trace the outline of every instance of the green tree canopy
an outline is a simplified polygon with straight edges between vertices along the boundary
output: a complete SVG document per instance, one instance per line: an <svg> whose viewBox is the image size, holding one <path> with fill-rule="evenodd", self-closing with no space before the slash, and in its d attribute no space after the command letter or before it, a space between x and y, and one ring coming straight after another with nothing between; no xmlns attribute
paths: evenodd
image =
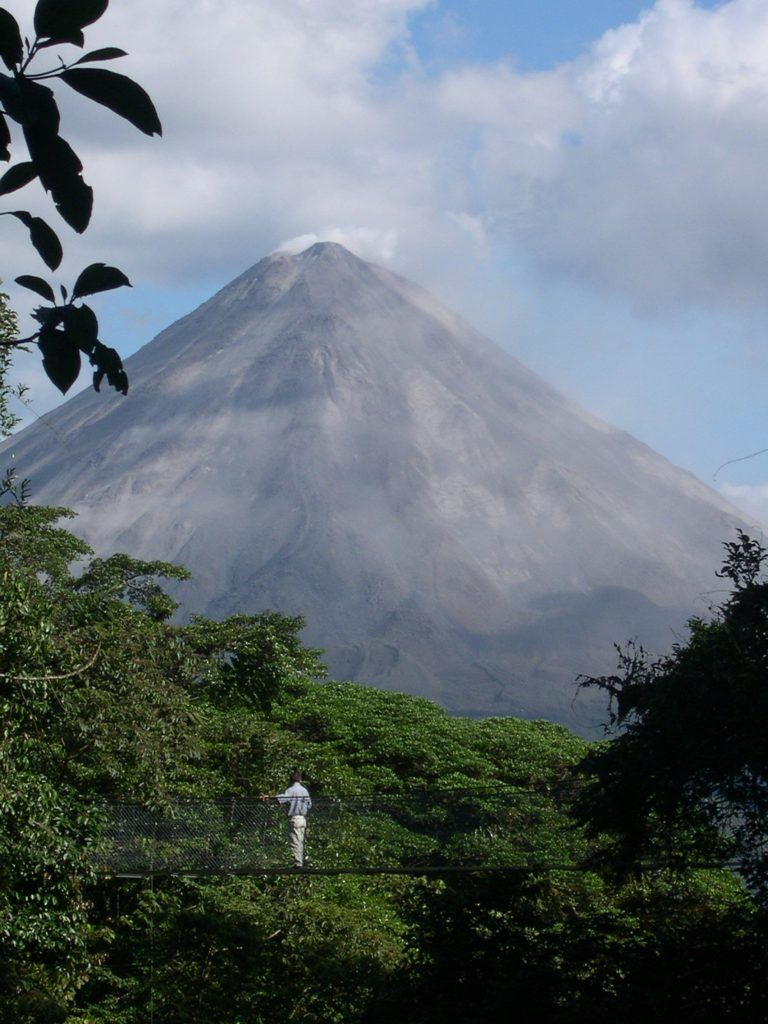
<svg viewBox="0 0 768 1024"><path fill-rule="evenodd" d="M151 1017L166 1024L272 1024L284 1020L380 1024L399 1018L418 1024L476 1024L517 1019L530 1024L579 1024L618 1017L629 1022L694 1020L714 1024L760 1019L766 1007L765 941L755 903L727 870L656 870L630 880L590 869L597 853L612 844L601 834L590 842L570 811L570 798L550 799L589 753L585 742L546 722L455 719L427 701L346 683L324 683L317 652L303 648L297 634L302 622L272 613L174 624L164 582L186 576L179 567L117 555L97 560L67 528L66 511L12 504L0 509L0 1015L11 1024L142 1024ZM110 800L170 813L182 802L278 791L295 765L302 767L313 794L357 798L370 809L333 833L346 863L403 865L434 851L437 832L453 866L492 865L506 871L437 875L116 879L96 874ZM536 801L507 806L493 794L499 786L535 789ZM562 864L562 870L518 870L532 858ZM433 799L438 787L456 787L446 799Z"/></svg>
<svg viewBox="0 0 768 1024"><path fill-rule="evenodd" d="M611 702L613 723L622 730L614 740L590 757L590 766L596 780L585 808L593 830L614 836L614 855L622 865L636 864L644 857L664 854L699 859L720 855L731 856L764 902L768 900L768 583L763 575L768 551L741 531L736 540L725 545L727 558L720 575L734 586L731 594L709 620L691 618L689 641L675 645L671 655L650 663L642 650L631 647L622 652L619 674L584 681L605 691Z"/></svg>

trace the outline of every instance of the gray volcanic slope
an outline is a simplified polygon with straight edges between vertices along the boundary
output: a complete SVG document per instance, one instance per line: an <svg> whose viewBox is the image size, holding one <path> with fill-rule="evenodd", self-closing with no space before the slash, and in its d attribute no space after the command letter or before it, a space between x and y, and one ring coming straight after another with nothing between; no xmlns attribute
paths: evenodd
<svg viewBox="0 0 768 1024"><path fill-rule="evenodd" d="M0 454L32 478L35 501L77 509L80 530L100 553L122 549L136 556L177 561L191 567L195 578L179 592L185 609L217 616L272 607L307 617L307 641L325 648L332 675L429 696L455 712L549 717L584 730L598 718L598 706L585 694L573 704L575 675L613 669L612 643L637 635L653 649L668 648L687 614L704 611L723 547L744 518L710 489L634 439L588 415L408 281L352 255L341 246L324 242L296 255L268 256L129 359L129 398L84 392L47 417L54 431L39 422L8 441Z"/></svg>

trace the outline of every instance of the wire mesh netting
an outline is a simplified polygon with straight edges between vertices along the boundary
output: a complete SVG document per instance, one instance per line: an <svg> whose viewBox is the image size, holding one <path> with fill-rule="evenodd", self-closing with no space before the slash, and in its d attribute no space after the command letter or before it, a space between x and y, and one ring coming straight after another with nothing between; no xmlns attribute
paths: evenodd
<svg viewBox="0 0 768 1024"><path fill-rule="evenodd" d="M574 851L576 832L561 813L561 804L570 796L566 791L498 789L479 791L440 790L362 798L315 798L307 820L304 867L311 869L371 869L503 864L522 867L546 859L567 859ZM243 873L292 867L286 810L274 800L237 797L212 801L179 801L161 811L130 804L111 805L95 865L101 871L117 874L197 873ZM552 849L552 836L557 835L557 849Z"/></svg>

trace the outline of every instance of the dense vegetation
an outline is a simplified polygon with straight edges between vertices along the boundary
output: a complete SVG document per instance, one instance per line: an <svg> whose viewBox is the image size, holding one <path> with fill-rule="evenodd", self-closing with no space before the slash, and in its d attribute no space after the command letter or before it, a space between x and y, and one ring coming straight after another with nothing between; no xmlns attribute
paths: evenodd
<svg viewBox="0 0 768 1024"><path fill-rule="evenodd" d="M106 801L123 800L160 808L177 799L279 791L292 767L300 765L315 796L358 797L449 789L477 792L480 805L489 786L553 788L601 763L615 745L592 748L557 725L511 719L452 719L429 701L323 680L317 652L305 649L296 637L302 622L272 614L172 625L173 603L160 586L163 578L184 578L182 569L121 556L91 560L85 545L60 525L67 512L10 503L0 510L0 957L0 1004L7 1021L170 1022L339 1021L485 1022L510 1019L572 1023L620 1017L629 1021L744 1021L766 1006L763 918L759 903L729 871L686 866L712 850L710 822L686 820L687 840L674 867L640 870L615 854L615 838L593 823L590 838L566 800L550 801L541 813L482 820L453 850L456 863L556 863L561 869L500 873L120 879L98 877L91 856L101 842ZM345 863L407 862L444 810L415 824L392 823L375 837L347 834L340 855Z"/></svg>
<svg viewBox="0 0 768 1024"><path fill-rule="evenodd" d="M585 681L604 690L611 700L613 721L623 728L620 737L592 758L592 769L600 782L586 804L593 830L612 833L611 859L629 864L664 851L680 857L692 843L700 851L708 847L704 835L709 834L709 851L732 856L762 902L768 903L768 591L762 574L768 551L741 531L736 540L725 544L727 558L719 576L729 579L732 589L724 604L707 619L692 618L688 642L676 645L670 655L651 663L641 649L631 647L621 653L621 674Z"/></svg>

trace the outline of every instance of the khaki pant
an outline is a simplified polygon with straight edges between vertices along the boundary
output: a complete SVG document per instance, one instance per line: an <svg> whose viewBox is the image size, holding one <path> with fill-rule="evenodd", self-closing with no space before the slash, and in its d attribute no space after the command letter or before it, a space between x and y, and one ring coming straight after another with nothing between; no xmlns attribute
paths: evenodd
<svg viewBox="0 0 768 1024"><path fill-rule="evenodd" d="M289 832L289 841L291 853L296 867L302 867L304 860L304 844L306 829L306 817L302 815L290 816L288 820Z"/></svg>

